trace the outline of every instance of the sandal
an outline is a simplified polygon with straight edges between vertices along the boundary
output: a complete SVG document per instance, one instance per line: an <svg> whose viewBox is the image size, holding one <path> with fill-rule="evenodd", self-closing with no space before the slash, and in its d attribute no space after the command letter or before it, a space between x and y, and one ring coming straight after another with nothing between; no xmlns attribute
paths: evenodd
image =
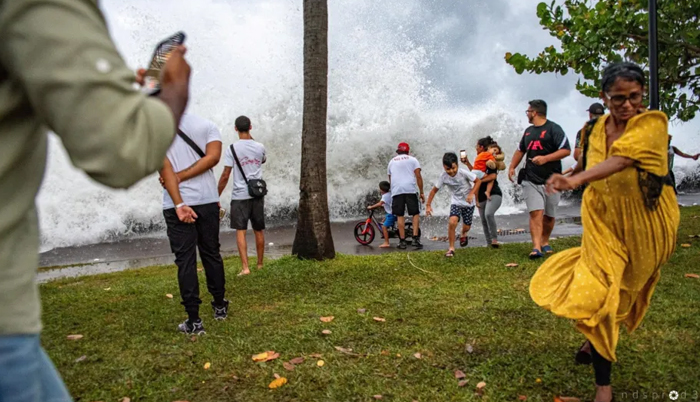
<svg viewBox="0 0 700 402"><path fill-rule="evenodd" d="M446 254L445 253L445 257L452 258L450 257L454 257L455 253L455 251L453 250L448 250Z"/></svg>
<svg viewBox="0 0 700 402"><path fill-rule="evenodd" d="M544 252L546 254L550 254L554 253L554 252L553 248L549 245L547 245L542 247L542 252Z"/></svg>
<svg viewBox="0 0 700 402"><path fill-rule="evenodd" d="M577 352L575 356L575 362L578 364L584 365L588 365L592 364L592 356L590 352L587 352L583 350L583 349L589 341L585 341L581 346Z"/></svg>
<svg viewBox="0 0 700 402"><path fill-rule="evenodd" d="M466 236L462 236L464 237L460 237L460 247L466 247L468 244L468 237Z"/></svg>
<svg viewBox="0 0 700 402"><path fill-rule="evenodd" d="M537 249L533 249L531 253L529 255L529 259L533 260L541 258L545 257L544 256L541 251Z"/></svg>

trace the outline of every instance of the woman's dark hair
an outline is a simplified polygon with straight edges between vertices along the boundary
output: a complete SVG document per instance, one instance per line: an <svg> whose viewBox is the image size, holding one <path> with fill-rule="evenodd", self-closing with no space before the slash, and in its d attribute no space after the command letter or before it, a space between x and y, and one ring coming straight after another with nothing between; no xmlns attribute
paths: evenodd
<svg viewBox="0 0 700 402"><path fill-rule="evenodd" d="M638 82L643 87L645 87L646 81L643 69L636 64L629 62L622 62L618 63L614 63L610 64L604 69L602 77L602 88L603 92L609 91L618 78L627 81L631 81Z"/></svg>
<svg viewBox="0 0 700 402"><path fill-rule="evenodd" d="M379 188L383 191L385 192L389 192L390 190L390 183L387 181L381 181L379 184Z"/></svg>
<svg viewBox="0 0 700 402"><path fill-rule="evenodd" d="M458 159L456 154L452 152L449 152L444 154L443 159L443 165L447 167L451 167L453 164L457 164L458 163Z"/></svg>
<svg viewBox="0 0 700 402"><path fill-rule="evenodd" d="M477 142L478 145L484 147L482 148L487 148L491 145L495 143L496 143L493 139L493 138L489 136L479 139Z"/></svg>

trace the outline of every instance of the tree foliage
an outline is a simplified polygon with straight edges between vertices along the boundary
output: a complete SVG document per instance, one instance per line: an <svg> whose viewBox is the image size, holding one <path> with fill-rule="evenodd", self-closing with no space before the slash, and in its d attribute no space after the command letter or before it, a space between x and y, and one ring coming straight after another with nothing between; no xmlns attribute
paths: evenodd
<svg viewBox="0 0 700 402"><path fill-rule="evenodd" d="M646 67L648 63L648 0L601 0L594 2L583 0L566 0L561 4L554 0L550 3L538 3L537 15L543 28L560 41L560 50L550 45L534 58L518 53L506 53L505 60L520 74L526 71L537 74L552 72L564 75L572 71L583 76L576 84L576 88L583 94L590 97L599 97L601 72L608 63L628 60ZM658 35L660 106L669 116L685 121L691 120L700 109L700 0L658 0Z"/></svg>

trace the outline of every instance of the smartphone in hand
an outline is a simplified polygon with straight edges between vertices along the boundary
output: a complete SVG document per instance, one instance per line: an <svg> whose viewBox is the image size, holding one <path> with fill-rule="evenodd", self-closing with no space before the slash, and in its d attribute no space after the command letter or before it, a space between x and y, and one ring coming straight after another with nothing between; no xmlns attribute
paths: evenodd
<svg viewBox="0 0 700 402"><path fill-rule="evenodd" d="M170 55L174 49L183 44L186 36L184 32L177 32L177 33L161 42L157 46L154 52L145 76L144 91L150 96L155 96L159 94L161 89L160 77L161 71L164 67Z"/></svg>
<svg viewBox="0 0 700 402"><path fill-rule="evenodd" d="M466 150L460 150L460 159L464 160L465 159L467 158L467 154Z"/></svg>

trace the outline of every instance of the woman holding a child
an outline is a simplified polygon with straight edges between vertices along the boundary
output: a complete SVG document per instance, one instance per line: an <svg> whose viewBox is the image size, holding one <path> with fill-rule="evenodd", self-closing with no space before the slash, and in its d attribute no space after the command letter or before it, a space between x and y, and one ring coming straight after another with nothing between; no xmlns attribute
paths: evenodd
<svg viewBox="0 0 700 402"><path fill-rule="evenodd" d="M499 247L497 235L498 230L495 215L496 211L500 208L502 201L502 193L497 180L497 175L499 168L499 164L505 167L501 150L497 143L490 136L478 139L476 147L477 157L473 166L465 155L462 155L462 162L480 178L482 183L479 189L477 200L479 212L487 244L494 249Z"/></svg>

